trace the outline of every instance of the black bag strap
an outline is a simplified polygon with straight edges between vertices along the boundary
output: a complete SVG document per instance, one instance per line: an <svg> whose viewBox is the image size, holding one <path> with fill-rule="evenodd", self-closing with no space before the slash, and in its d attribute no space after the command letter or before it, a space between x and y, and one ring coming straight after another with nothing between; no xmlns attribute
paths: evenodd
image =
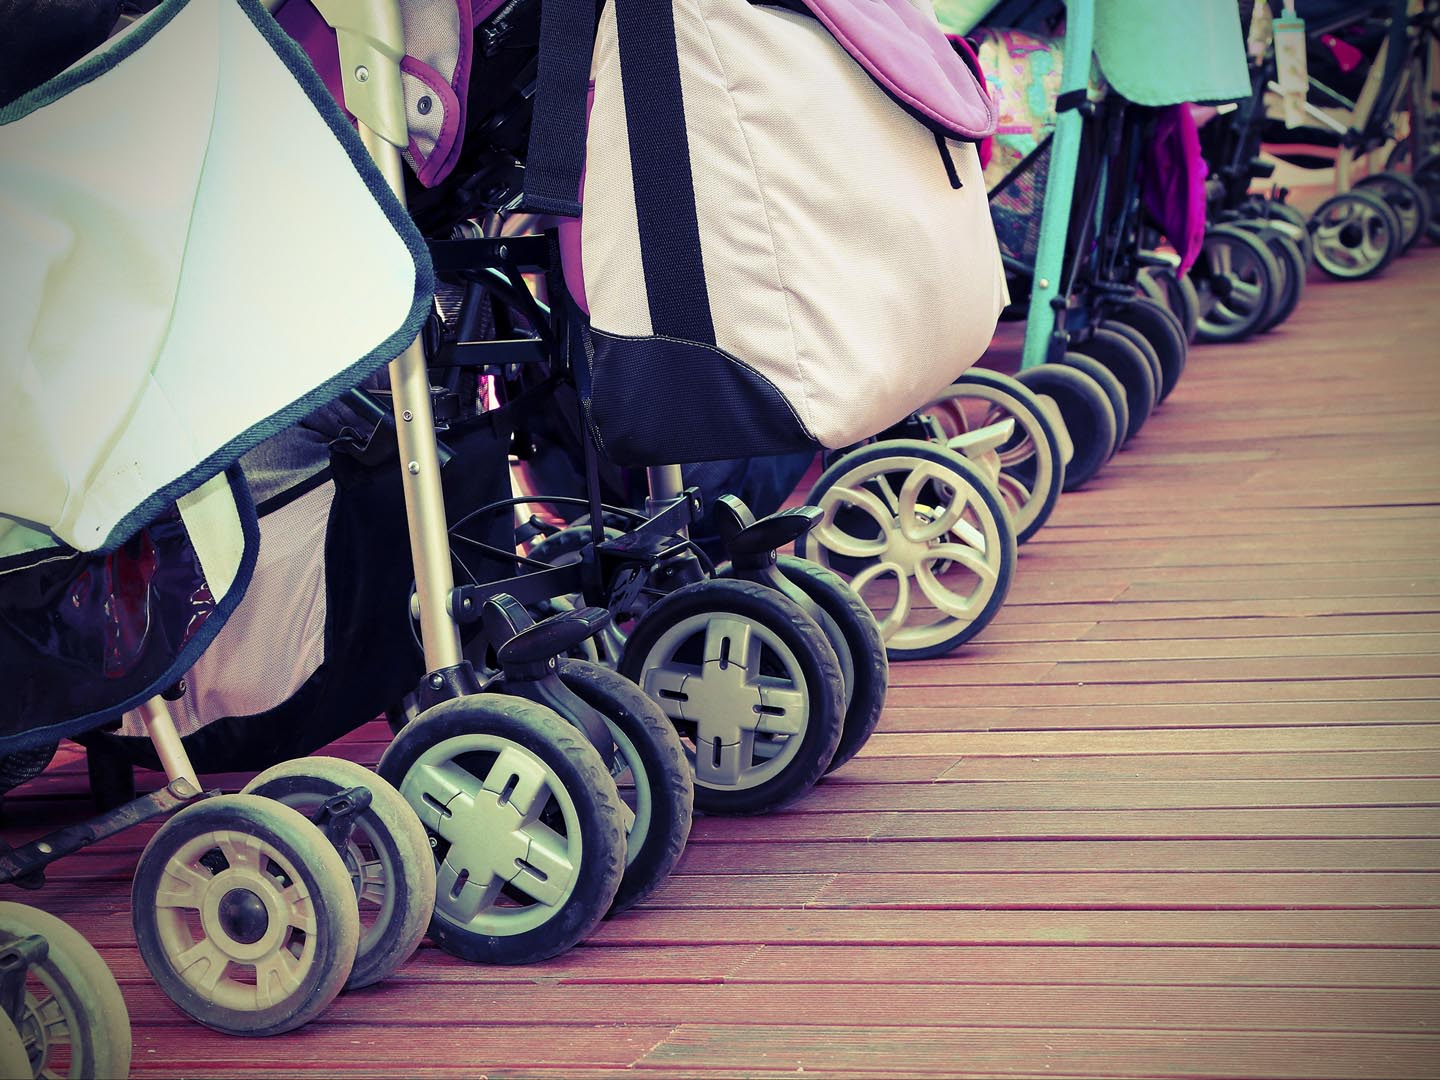
<svg viewBox="0 0 1440 1080"><path fill-rule="evenodd" d="M672 0L610 0L615 9L632 178L644 275L653 333L714 346L716 337L706 287L682 91ZM593 46L593 0L546 0L542 7L541 58L526 184L526 203L534 209L574 216L579 214L578 189L584 157L589 69ZM550 42L565 58L550 57L548 82L545 50Z"/></svg>
<svg viewBox="0 0 1440 1080"><path fill-rule="evenodd" d="M536 86L525 170L524 205L536 212L572 217L580 216L580 177L584 165L589 75L593 52L596 0L544 0L542 6Z"/></svg>

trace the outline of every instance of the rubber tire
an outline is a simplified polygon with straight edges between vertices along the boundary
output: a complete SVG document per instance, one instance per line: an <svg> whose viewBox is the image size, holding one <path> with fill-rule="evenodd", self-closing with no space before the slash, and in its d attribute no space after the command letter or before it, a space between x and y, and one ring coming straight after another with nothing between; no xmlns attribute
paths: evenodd
<svg viewBox="0 0 1440 1080"><path fill-rule="evenodd" d="M613 915L633 907L648 897L665 881L683 854L691 830L695 793L692 773L676 730L662 711L637 685L607 667L565 657L557 661L557 673L565 687L603 715L618 746L622 737L634 748L650 791L651 823L637 846L627 833L626 864L620 885L607 914Z"/></svg>
<svg viewBox="0 0 1440 1080"><path fill-rule="evenodd" d="M622 880L626 852L622 804L602 757L584 736L552 710L530 701L505 695L487 693L461 697L436 705L413 720L387 748L376 768L380 775L404 793L404 779L423 752L448 740L478 733L511 742L541 758L575 804L581 827L581 866L576 884L556 916L531 929L510 935L490 935L469 930L443 915L444 897L439 898L429 929L431 940L446 952L466 960L498 965L530 964L558 955L588 937L610 909Z"/></svg>
<svg viewBox="0 0 1440 1080"><path fill-rule="evenodd" d="M397 970L417 949L432 917L435 901L435 875L428 837L416 814L399 792L374 772L354 762L334 757L313 756L280 763L256 776L240 793L277 800L310 816L325 799L353 787L364 787L371 793L371 805L356 818L394 875L386 884L393 887L388 918L362 930L356 959L344 989L354 990L377 983Z"/></svg>
<svg viewBox="0 0 1440 1080"><path fill-rule="evenodd" d="M1260 265L1263 289L1260 303L1248 313L1235 313L1242 318L1223 327L1217 324L1207 324L1203 310L1196 340L1207 343L1231 343L1244 340L1258 332L1272 310L1273 294L1280 271L1267 245L1252 233L1235 225L1220 225L1208 229L1205 235L1206 247L1223 240L1245 249L1252 259ZM1202 253L1202 258L1208 262L1208 255Z"/></svg>
<svg viewBox="0 0 1440 1080"><path fill-rule="evenodd" d="M695 782L695 807L705 813L725 815L750 815L768 812L795 801L809 791L828 768L842 737L844 716L843 685L840 662L831 643L817 623L790 599L765 586L739 580L710 580L693 583L664 596L641 616L631 633L620 663L620 673L642 687L648 659L663 634L672 626L699 615L731 614L762 625L776 635L797 661L808 700L809 718L798 749L788 768L754 787L734 789L718 788Z"/></svg>
<svg viewBox="0 0 1440 1080"><path fill-rule="evenodd" d="M1308 226L1308 218L1293 206L1287 203L1273 199L1257 198L1252 202L1253 215L1246 220L1281 226L1281 232L1296 244L1304 257L1307 268L1313 264L1314 258L1313 245Z"/></svg>
<svg viewBox="0 0 1440 1080"><path fill-rule="evenodd" d="M1097 383L1109 402L1116 422L1115 441L1110 449L1107 460L1114 457L1127 437L1130 424L1130 415L1127 396L1124 385L1107 367L1087 355L1076 352L1067 352L1061 357L1059 364L1082 372Z"/></svg>
<svg viewBox="0 0 1440 1080"><path fill-rule="evenodd" d="M1415 167L1411 178L1429 195L1432 211L1425 230L1427 236L1433 243L1440 243L1440 153L1432 153L1423 158Z"/></svg>
<svg viewBox="0 0 1440 1080"><path fill-rule="evenodd" d="M1109 320L1131 327L1144 337L1156 354L1161 373L1159 401L1164 402L1173 391L1183 374L1188 357L1188 343L1182 323L1168 308L1146 297L1139 297L1112 313Z"/></svg>
<svg viewBox="0 0 1440 1080"><path fill-rule="evenodd" d="M1154 302L1175 318L1182 328L1187 344L1195 340L1199 315L1197 294L1188 274L1179 274L1178 269L1166 266L1143 267L1137 276L1137 287L1139 295Z"/></svg>
<svg viewBox="0 0 1440 1080"><path fill-rule="evenodd" d="M972 368L958 377L953 384L980 386L1013 398L1026 412L1045 443L1044 452L1050 455L1052 461L1051 478L1046 491L1039 494L1040 507L1024 526L1017 528L1016 539L1018 544L1023 544L1040 529L1052 514L1064 485L1066 465L1061 459L1060 441L1047 414L1040 404L1034 391L1016 378L988 369ZM1028 468L1018 477L1034 495L1035 477ZM1025 418L1012 411L1018 422Z"/></svg>
<svg viewBox="0 0 1440 1080"><path fill-rule="evenodd" d="M32 1066L24 1043L14 1023L4 1011L0 1009L0 1078L19 1080L33 1076Z"/></svg>
<svg viewBox="0 0 1440 1080"><path fill-rule="evenodd" d="M61 1006L72 1035L70 1046L72 1075L84 1077L127 1077L132 1055L132 1035L129 1013L116 979L95 948L77 930L59 918L31 906L7 901L0 903L0 947L36 933L45 938L49 949L46 959L30 969L51 984L52 1000ZM25 1076L32 1075L28 1052L15 1019L7 1017L25 1056Z"/></svg>
<svg viewBox="0 0 1440 1080"><path fill-rule="evenodd" d="M265 798L240 794L219 796L190 804L171 817L152 838L139 859L132 886L132 919L141 957L164 991L182 1010L205 1026L229 1034L265 1037L293 1030L316 1018L344 987L352 968L359 944L359 918L350 876L339 854L315 825L294 809ZM264 1010L234 1010L214 1003L192 988L169 960L151 915L172 854L187 842L206 832L242 832L262 837L289 860L315 907L317 959L310 975L292 996Z"/></svg>
<svg viewBox="0 0 1440 1080"><path fill-rule="evenodd" d="M868 460L899 454L925 458L950 468L974 491L996 523L1001 553L995 588L983 607L960 631L933 645L919 646L898 646L886 640L886 653L891 661L922 660L944 656L975 637L993 620L1008 593L1018 556L1013 527L1002 499L979 468L956 452L929 442L896 439L868 444L848 453L821 474L805 501L809 505L820 505L824 495L844 474ZM803 558L809 558L814 534L806 534L797 541L796 550Z"/></svg>
<svg viewBox="0 0 1440 1080"><path fill-rule="evenodd" d="M1409 251L1425 232L1427 224L1433 214L1433 206L1429 194L1410 177L1397 172L1383 171L1362 178L1353 185L1356 190L1373 190L1390 205L1400 219L1402 230L1401 254Z"/></svg>
<svg viewBox="0 0 1440 1080"><path fill-rule="evenodd" d="M1262 221L1247 221L1239 224L1256 234L1265 242L1276 262L1280 275L1272 302L1272 310L1260 331L1268 333L1291 316L1302 298L1308 270L1304 255L1297 244L1285 233Z"/></svg>
<svg viewBox="0 0 1440 1080"><path fill-rule="evenodd" d="M837 624L851 658L854 678L845 712L840 740L825 773L832 773L855 756L878 726L888 691L889 662L877 622L869 607L839 574L810 560L783 554L778 557L777 568L787 580L799 588Z"/></svg>
<svg viewBox="0 0 1440 1080"><path fill-rule="evenodd" d="M588 525L571 524L541 540L532 548L529 557L555 566L566 565L578 560L580 551L591 541L591 531ZM611 622L598 634L581 642L570 654L572 658L584 660L614 669L618 661L619 646L623 639L623 633ZM584 606L583 598L576 593L566 597L555 597L534 606L533 612L537 620L564 610ZM605 539L614 539L624 534L620 529L608 523L604 527ZM533 568L522 567L522 572L529 572Z"/></svg>
<svg viewBox="0 0 1440 1080"><path fill-rule="evenodd" d="M1108 318L1099 323L1099 328L1117 334L1125 339L1139 351L1150 369L1154 391L1151 403L1151 413L1159 404L1163 385L1164 373L1156 350L1139 330L1127 324Z"/></svg>
<svg viewBox="0 0 1440 1080"><path fill-rule="evenodd" d="M1401 232L1398 216L1385 200L1372 193L1359 190L1353 190L1327 198L1317 209L1310 220L1310 229L1313 240L1320 229L1320 218L1325 211L1346 201L1360 201L1385 218L1389 225L1387 246L1383 255L1374 263L1356 272L1349 268L1338 270L1335 264L1327 262L1323 246L1318 240L1314 240L1316 265L1329 276L1342 281L1363 280L1373 277L1383 271L1399 253Z"/></svg>
<svg viewBox="0 0 1440 1080"><path fill-rule="evenodd" d="M1071 345L1071 350L1099 362L1118 378L1124 388L1129 415L1129 422L1121 448L1125 447L1142 429L1152 410L1158 393L1153 370L1143 353L1124 336L1113 331L1097 326L1088 340Z"/></svg>
<svg viewBox="0 0 1440 1080"><path fill-rule="evenodd" d="M1109 459L1117 435L1116 416L1105 390L1092 378L1077 369L1061 364L1046 363L1019 372L1015 378L1036 393L1051 396L1059 408L1074 449L1072 459L1066 464L1063 492L1078 490L1090 480Z"/></svg>

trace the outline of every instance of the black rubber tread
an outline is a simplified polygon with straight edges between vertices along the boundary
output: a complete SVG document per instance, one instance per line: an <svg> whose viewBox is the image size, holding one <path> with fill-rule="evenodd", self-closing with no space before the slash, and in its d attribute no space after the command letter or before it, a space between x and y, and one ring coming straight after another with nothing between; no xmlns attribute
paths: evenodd
<svg viewBox="0 0 1440 1080"><path fill-rule="evenodd" d="M608 914L612 916L641 902L665 881L684 852L691 829L695 793L692 772L677 733L668 718L637 685L612 670L586 661L562 658L557 661L557 673L566 687L596 710L636 748L650 790L652 809L650 826L637 845L632 834L627 834L626 867Z"/></svg>
<svg viewBox="0 0 1440 1080"><path fill-rule="evenodd" d="M1420 160L1416 165L1411 177L1429 195L1431 212L1425 231L1432 243L1440 243L1440 153L1431 153Z"/></svg>
<svg viewBox="0 0 1440 1080"><path fill-rule="evenodd" d="M888 691L889 662L878 624L867 604L839 574L810 560L783 554L778 557L777 568L836 622L851 657L854 682L845 714L841 738L825 773L833 772L855 756L878 726Z"/></svg>
<svg viewBox="0 0 1440 1080"><path fill-rule="evenodd" d="M956 384L982 385L1015 397L1033 417L1053 461L1052 478L1049 489L1041 495L1042 504L1038 513L1024 528L1017 531L1017 544L1023 544L1041 528L1052 514L1064 485L1066 465L1061 458L1060 441L1049 416L1042 407L1034 391L1014 377L995 371L979 368L972 368L957 378ZM1034 494L1034 478L1026 469L1020 478Z"/></svg>
<svg viewBox="0 0 1440 1080"><path fill-rule="evenodd" d="M1206 230L1206 247L1225 241L1246 249L1263 268L1263 304L1243 320L1223 327L1205 326L1203 318L1197 332L1197 340L1207 343L1236 342L1244 340L1258 332L1271 312L1273 304L1272 297L1280 271L1266 244L1246 229L1231 225L1219 225Z"/></svg>
<svg viewBox="0 0 1440 1080"><path fill-rule="evenodd" d="M255 795L221 795L188 805L169 819L154 835L139 859L132 886L132 921L141 956L156 981L175 1004L201 1024L229 1034L264 1037L293 1030L317 1017L343 988L352 969L359 942L359 918L349 874L339 854L315 825L288 806ZM156 897L167 877L168 861L185 844L202 834L238 833L261 837L291 863L314 909L316 930L306 939L314 944L317 961L300 987L283 1001L259 1011L231 1009L205 998L177 971L163 948L154 918Z"/></svg>
<svg viewBox="0 0 1440 1080"><path fill-rule="evenodd" d="M1268 332L1288 319L1297 307L1303 294L1305 280L1308 269L1303 252L1288 234L1264 222L1242 222L1242 227L1248 227L1264 240L1281 271L1280 280L1272 305L1271 313L1262 327L1261 332Z"/></svg>
<svg viewBox="0 0 1440 1080"><path fill-rule="evenodd" d="M403 729L383 754L376 771L397 788L403 790L404 777L425 750L448 739L482 732L515 743L540 757L563 784L582 819L581 875L569 898L556 916L538 927L512 935L487 935L468 930L443 915L443 901L439 901L428 932L441 949L464 959L498 965L530 964L560 954L587 937L608 912L623 878L626 851L622 804L602 757L583 735L546 706L506 695L486 693L458 698L428 709Z"/></svg>
<svg viewBox="0 0 1440 1080"><path fill-rule="evenodd" d="M1147 421L1157 396L1155 378L1149 362L1141 351L1124 336L1102 327L1096 327L1088 340L1071 344L1071 350L1090 357L1103 365L1119 379L1125 391L1129 415L1129 420L1122 448L1136 437Z"/></svg>
<svg viewBox="0 0 1440 1080"><path fill-rule="evenodd" d="M1293 206L1280 200L1261 200L1261 212L1257 220L1285 223L1291 227L1284 232L1300 248L1307 267L1313 264L1313 248L1308 226L1308 218Z"/></svg>
<svg viewBox="0 0 1440 1080"><path fill-rule="evenodd" d="M117 981L97 950L73 927L55 916L29 905L0 901L0 952L13 942L37 933L46 940L49 955L38 965L53 1001L65 1019L72 1040L65 1047L69 1057L67 1075L81 1077L127 1077L132 1055L132 1033L127 1007ZM23 1077L32 1075L31 1069L39 1065L34 1075L53 1075L56 1063L42 1059L39 1063L27 1061ZM53 1024L53 1017L36 1018L44 1028ZM40 1000L34 1003L45 1009L50 1002ZM19 1025L21 1018L7 1018Z"/></svg>
<svg viewBox="0 0 1440 1080"><path fill-rule="evenodd" d="M1135 327L1108 317L1099 324L1100 328L1120 335L1130 342L1142 355L1151 371L1152 383L1155 389L1151 405L1152 412L1159 405L1164 381L1164 372L1156 349L1145 336Z"/></svg>
<svg viewBox="0 0 1440 1080"><path fill-rule="evenodd" d="M1159 401L1164 402L1173 391L1182 376L1188 357L1188 342L1184 328L1179 318L1166 307L1146 297L1139 297L1111 314L1110 319L1133 328L1145 337L1156 355L1161 371Z"/></svg>
<svg viewBox="0 0 1440 1080"><path fill-rule="evenodd" d="M1396 212L1401 221L1402 231L1401 253L1408 251L1424 234L1431 211L1431 201L1427 193L1410 177L1397 172L1383 171L1360 178L1353 187L1358 190L1372 190L1383 198Z"/></svg>
<svg viewBox="0 0 1440 1080"><path fill-rule="evenodd" d="M1002 550L996 587L983 609L960 630L935 645L919 647L898 646L886 640L886 652L891 661L922 660L943 656L978 635L995 617L1008 593L1018 556L1014 530L1002 499L980 468L956 452L930 442L896 439L867 444L847 454L822 473L805 502L817 506L825 492L850 470L871 460L900 455L925 459L949 467L976 495L994 520ZM797 540L796 550L803 557L810 557L811 536Z"/></svg>
<svg viewBox="0 0 1440 1080"><path fill-rule="evenodd" d="M1338 280L1364 280L1375 276L1383 271L1399 253L1401 245L1401 228L1398 216L1385 200L1373 193L1354 189L1348 192L1332 196L1321 203L1310 220L1310 230L1313 238L1318 229L1321 216L1331 207L1346 200L1363 202L1386 218L1391 227L1389 231L1390 240L1385 253L1377 262L1359 271L1346 270L1338 272L1335 267L1326 263L1321 245L1315 241L1315 263L1327 275Z"/></svg>
<svg viewBox="0 0 1440 1080"><path fill-rule="evenodd" d="M1016 378L1034 392L1047 395L1056 401L1073 447L1073 455L1065 470L1064 491L1078 490L1095 475L1109 458L1116 440L1116 415L1105 391L1093 378L1070 366L1046 363L1020 372Z"/></svg>
<svg viewBox="0 0 1440 1080"><path fill-rule="evenodd" d="M354 787L365 787L371 795L370 805L357 815L357 825L369 835L388 870L389 910L367 930L363 925L357 957L344 989L354 990L379 982L397 970L414 953L425 933L435 904L435 879L433 859L424 828L412 808L395 788L368 768L345 759L317 755L281 763L257 775L241 792L279 801L311 815L317 802Z"/></svg>
<svg viewBox="0 0 1440 1080"><path fill-rule="evenodd" d="M777 635L799 662L809 701L809 722L791 767L754 788L718 789L695 783L695 807L703 812L720 815L750 815L764 813L791 803L809 791L825 772L841 740L844 719L843 678L840 662L831 643L817 623L790 599L765 586L738 580L708 580L690 584L663 597L640 618L632 630L620 663L620 673L642 686L649 653L667 627L699 613L732 614L761 623Z"/></svg>
<svg viewBox="0 0 1440 1080"><path fill-rule="evenodd" d="M1111 446L1107 459L1113 458L1127 436L1130 423L1128 400L1123 384L1108 368L1086 355L1076 352L1066 352L1059 361L1058 365L1075 369L1085 374L1097 384L1110 404L1115 420L1115 443Z"/></svg>

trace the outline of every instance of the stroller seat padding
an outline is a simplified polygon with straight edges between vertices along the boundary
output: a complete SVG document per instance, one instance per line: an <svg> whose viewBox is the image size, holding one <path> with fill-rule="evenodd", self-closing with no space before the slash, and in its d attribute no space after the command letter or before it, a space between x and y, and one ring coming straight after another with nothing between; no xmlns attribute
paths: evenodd
<svg viewBox="0 0 1440 1080"><path fill-rule="evenodd" d="M0 471L1 513L43 526L80 551L112 550L174 500L232 463L246 450L363 379L414 340L434 282L421 238L303 56L254 0L168 0L101 50L0 111L0 338Z"/></svg>

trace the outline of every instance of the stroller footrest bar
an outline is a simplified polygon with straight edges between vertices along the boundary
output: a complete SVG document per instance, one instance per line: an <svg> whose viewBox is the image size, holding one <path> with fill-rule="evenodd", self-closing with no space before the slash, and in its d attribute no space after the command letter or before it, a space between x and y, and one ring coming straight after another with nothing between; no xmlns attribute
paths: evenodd
<svg viewBox="0 0 1440 1080"><path fill-rule="evenodd" d="M183 778L177 778L164 788L137 798L94 819L60 829L14 849L0 851L0 884L12 883L23 888L40 888L44 882L44 868L57 859L100 841L147 820L170 812L200 796L202 792ZM203 793L208 797L219 792Z"/></svg>

